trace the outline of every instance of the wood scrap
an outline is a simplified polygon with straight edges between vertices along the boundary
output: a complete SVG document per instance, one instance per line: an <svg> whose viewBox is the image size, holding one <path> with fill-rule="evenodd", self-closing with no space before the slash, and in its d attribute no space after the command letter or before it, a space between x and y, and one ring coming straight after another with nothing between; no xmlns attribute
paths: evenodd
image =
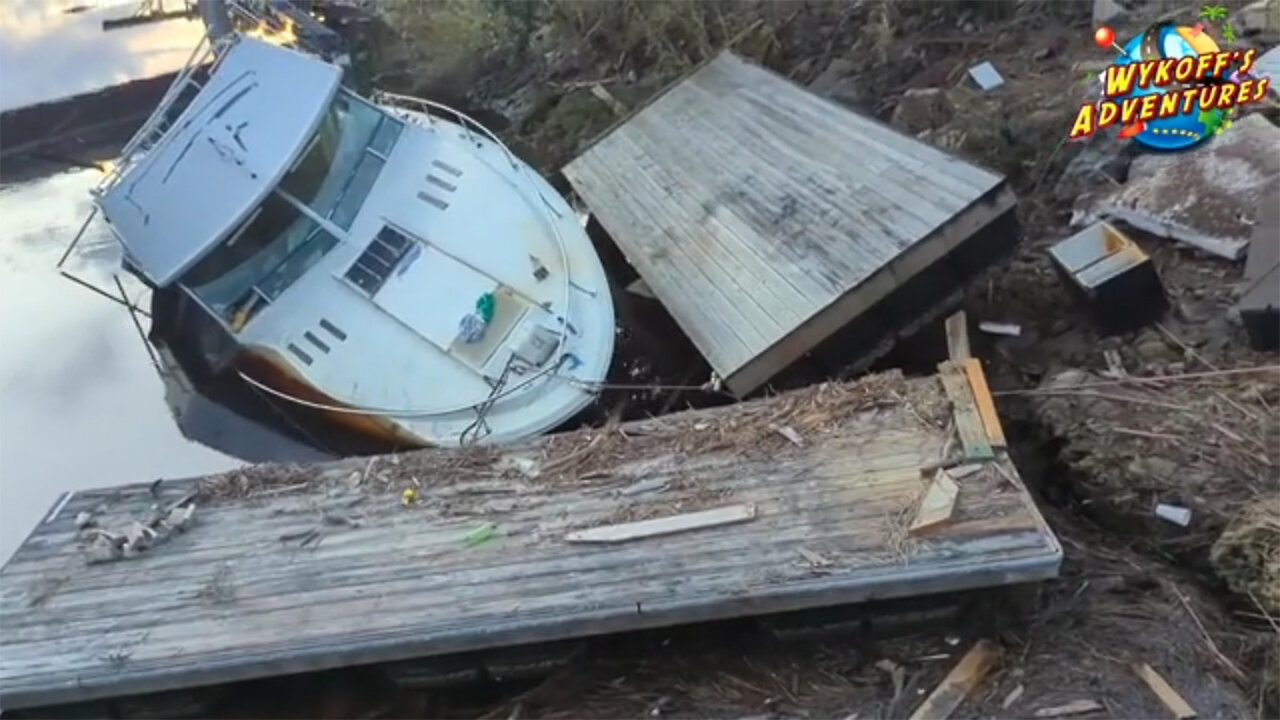
<svg viewBox="0 0 1280 720"><path fill-rule="evenodd" d="M996 665L1001 655L999 646L988 640L984 639L978 641L960 660L910 717L913 720L945 720L979 684Z"/></svg>
<svg viewBox="0 0 1280 720"><path fill-rule="evenodd" d="M617 543L739 523L756 519L756 504L741 504L629 523L606 525L570 533L565 536L565 541L573 543Z"/></svg>
<svg viewBox="0 0 1280 720"><path fill-rule="evenodd" d="M798 552L810 567L817 569L829 567L833 562L821 554L804 547L799 547Z"/></svg>
<svg viewBox="0 0 1280 720"><path fill-rule="evenodd" d="M636 296L652 300L656 300L657 296L643 279L637 279L626 286L626 291Z"/></svg>
<svg viewBox="0 0 1280 720"><path fill-rule="evenodd" d="M1092 700L1082 699L1069 702L1063 705L1044 708L1035 711L1034 717L1041 718L1050 718L1072 716L1095 712L1105 709L1101 704Z"/></svg>
<svg viewBox="0 0 1280 720"><path fill-rule="evenodd" d="M938 366L939 378L953 407L953 415L957 431L967 460L990 459L994 457L986 429L975 405L967 374L961 365L945 361Z"/></svg>
<svg viewBox="0 0 1280 720"><path fill-rule="evenodd" d="M945 331L949 358L954 361L961 362L971 357L969 338L967 330L967 316L962 309L948 317L945 322Z"/></svg>
<svg viewBox="0 0 1280 720"><path fill-rule="evenodd" d="M1190 720L1196 717L1197 713L1186 701L1152 666L1146 663L1137 663L1132 666L1135 672L1147 685L1162 703L1177 720Z"/></svg>
<svg viewBox="0 0 1280 720"><path fill-rule="evenodd" d="M908 529L908 533L915 533L942 523L950 519L953 512L959 489L949 472L945 469L937 469L933 478Z"/></svg>
<svg viewBox="0 0 1280 720"><path fill-rule="evenodd" d="M1019 700L1025 691L1025 687L1023 684L1019 684L1011 691L1007 695L1002 702L1002 709L1008 709Z"/></svg>
<svg viewBox="0 0 1280 720"><path fill-rule="evenodd" d="M626 107L609 92L603 85L598 84L594 84L589 88L592 95L606 104L616 115L621 116L626 115L627 111Z"/></svg>
<svg viewBox="0 0 1280 720"><path fill-rule="evenodd" d="M964 362L964 367L976 408L991 447L1007 447L1007 443L995 404L980 361L974 358L970 358Z"/></svg>

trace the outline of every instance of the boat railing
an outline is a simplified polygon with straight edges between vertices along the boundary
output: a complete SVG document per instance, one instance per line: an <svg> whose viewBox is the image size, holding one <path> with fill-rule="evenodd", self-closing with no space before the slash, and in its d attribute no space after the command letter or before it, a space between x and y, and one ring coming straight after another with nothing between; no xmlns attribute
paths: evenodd
<svg viewBox="0 0 1280 720"><path fill-rule="evenodd" d="M151 115L125 145L115 163L91 191L96 195L102 195L111 189L141 157L151 151L161 142L172 125L181 115L192 98L183 96L186 90L193 87L198 90L202 85L195 74L212 59L216 58L216 53L224 44L212 42L205 38L196 47L186 63L178 73Z"/></svg>
<svg viewBox="0 0 1280 720"><path fill-rule="evenodd" d="M191 101L191 97L184 98L184 94L190 87L198 90L203 86L196 73L217 60L225 49L238 39L238 34L232 33L224 37L212 40L207 33L201 38L148 119L125 145L114 164L92 191L98 196L110 190L140 158L157 147ZM234 0L227 4L228 13L250 24L259 25L265 22L265 15L249 5L245 0Z"/></svg>
<svg viewBox="0 0 1280 720"><path fill-rule="evenodd" d="M398 109L412 111L425 118L427 127L434 129L435 115L442 115L444 119L462 127L469 140L474 143L476 134L493 143L500 148L513 168L518 169L519 164L514 155L498 136L481 123L468 115L447 105L418 97L393 93L380 90L374 90L371 99L376 103Z"/></svg>

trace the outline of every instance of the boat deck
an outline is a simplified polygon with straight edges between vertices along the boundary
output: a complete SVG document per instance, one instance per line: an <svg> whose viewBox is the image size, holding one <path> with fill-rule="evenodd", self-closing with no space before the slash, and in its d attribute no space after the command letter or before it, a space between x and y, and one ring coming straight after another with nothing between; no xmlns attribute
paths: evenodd
<svg viewBox="0 0 1280 720"><path fill-rule="evenodd" d="M432 656L728 618L1033 581L1056 576L1062 553L1006 455L980 368L946 364L939 376L905 379L894 373L820 386L741 404L555 436L503 450L435 450L306 466L259 466L212 477L104 489L64 495L0 572L0 696L9 711L345 666ZM133 557L112 560L85 540L95 532L124 533L135 520L161 530L161 542ZM939 510L931 492L943 466L959 488L945 518L921 532L908 529ZM182 531L165 535L157 517L189 500L197 509ZM402 499L407 487L420 488L416 503Z"/></svg>
<svg viewBox="0 0 1280 720"><path fill-rule="evenodd" d="M806 90L726 51L616 125L564 168L564 175L623 254L731 391L743 397L839 331L842 362L865 368L916 321L947 310L945 305L1017 244L1016 199L1003 177L963 161Z"/></svg>

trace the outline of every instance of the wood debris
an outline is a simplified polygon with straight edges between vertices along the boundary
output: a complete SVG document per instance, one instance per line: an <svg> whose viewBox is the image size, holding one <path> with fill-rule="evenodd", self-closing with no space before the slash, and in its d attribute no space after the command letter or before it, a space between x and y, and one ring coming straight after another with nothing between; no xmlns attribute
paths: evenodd
<svg viewBox="0 0 1280 720"><path fill-rule="evenodd" d="M951 362L944 362L938 366L939 378L952 405L956 429L963 447L966 459L990 459L994 457L987 430L976 407L967 372L962 365Z"/></svg>
<svg viewBox="0 0 1280 720"><path fill-rule="evenodd" d="M945 329L949 358L954 361L964 361L971 357L970 345L967 330L967 317L964 311L958 311L945 320Z"/></svg>
<svg viewBox="0 0 1280 720"><path fill-rule="evenodd" d="M1038 718L1050 718L1072 716L1096 712L1105 709L1100 703L1087 699L1082 699L1069 702L1063 705L1044 708L1035 711L1033 715Z"/></svg>
<svg viewBox="0 0 1280 720"><path fill-rule="evenodd" d="M964 363L965 374L969 382L970 389L978 415L991 447L1007 447L1007 443L991 393L980 361L974 358L969 358Z"/></svg>
<svg viewBox="0 0 1280 720"><path fill-rule="evenodd" d="M958 496L959 488L950 474L946 469L937 469L933 478L908 529L908 533L915 533L950 520Z"/></svg>
<svg viewBox="0 0 1280 720"><path fill-rule="evenodd" d="M1008 709L1021 698L1025 691L1025 686L1022 684L1018 684L1013 690L1008 693L1002 702L1002 709Z"/></svg>
<svg viewBox="0 0 1280 720"><path fill-rule="evenodd" d="M602 526L569 533L565 537L565 541L573 543L617 543L739 523L755 519L757 510L755 504L742 504L628 523Z"/></svg>
<svg viewBox="0 0 1280 720"><path fill-rule="evenodd" d="M125 528L112 531L97 527L96 524L81 526L82 538L90 541L86 549L86 564L96 564L132 558L145 551L164 543L174 535L185 531L193 520L196 507L194 503L195 493L189 493L163 508L153 507L151 518L144 522L132 521Z"/></svg>
<svg viewBox="0 0 1280 720"><path fill-rule="evenodd" d="M1138 663L1133 666L1134 671L1146 684L1177 720L1190 720L1196 717L1197 713L1175 689L1153 668L1148 663Z"/></svg>
<svg viewBox="0 0 1280 720"><path fill-rule="evenodd" d="M1005 336L1010 337L1017 337L1021 335L1021 326L1013 323L1001 323L984 321L979 324L979 330L988 334Z"/></svg>
<svg viewBox="0 0 1280 720"><path fill-rule="evenodd" d="M1001 653L999 646L988 640L984 639L979 641L968 651L911 716L911 720L945 720L980 683L999 661Z"/></svg>
<svg viewBox="0 0 1280 720"><path fill-rule="evenodd" d="M829 567L833 564L831 560L816 552L803 547L799 547L798 552L810 567L817 569Z"/></svg>
<svg viewBox="0 0 1280 720"><path fill-rule="evenodd" d="M627 108L602 85L598 84L594 84L589 88L592 95L603 102L618 116L623 116L627 114Z"/></svg>
<svg viewBox="0 0 1280 720"><path fill-rule="evenodd" d="M805 443L801 435L793 428L789 426L782 426L772 425L771 429L775 432L783 437L797 447L804 447Z"/></svg>

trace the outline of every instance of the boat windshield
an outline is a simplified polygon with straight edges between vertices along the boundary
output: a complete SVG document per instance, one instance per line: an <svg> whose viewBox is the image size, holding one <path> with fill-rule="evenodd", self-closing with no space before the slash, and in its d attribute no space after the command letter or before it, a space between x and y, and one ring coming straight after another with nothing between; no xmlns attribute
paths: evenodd
<svg viewBox="0 0 1280 720"><path fill-rule="evenodd" d="M338 243L339 239L313 217L322 217L347 231L377 178L402 125L373 106L343 91L336 96L306 149L279 186L228 239L193 266L181 281L200 301L238 330L255 312L278 297Z"/></svg>
<svg viewBox="0 0 1280 720"><path fill-rule="evenodd" d="M402 127L401 123L353 94L343 91L337 96L304 154L282 183L281 189L305 204L316 213L344 229L348 229L368 195Z"/></svg>

